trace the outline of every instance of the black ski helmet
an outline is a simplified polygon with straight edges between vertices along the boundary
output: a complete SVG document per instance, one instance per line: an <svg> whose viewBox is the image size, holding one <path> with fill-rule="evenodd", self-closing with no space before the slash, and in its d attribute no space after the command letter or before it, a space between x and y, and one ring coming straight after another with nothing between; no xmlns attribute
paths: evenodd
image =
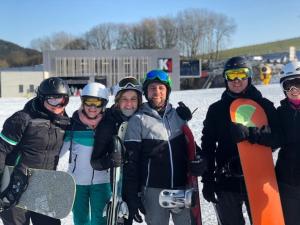
<svg viewBox="0 0 300 225"><path fill-rule="evenodd" d="M46 96L64 96L68 97L70 96L70 92L68 84L62 79L57 77L52 77L42 81L39 86L37 92L37 96L39 97L41 101L44 101Z"/></svg>
<svg viewBox="0 0 300 225"><path fill-rule="evenodd" d="M246 58L238 56L234 57L233 57L228 60L225 64L224 69L223 76L225 79L225 73L227 70L243 68L248 68L251 72L251 77L252 75L252 69L251 67L247 62Z"/></svg>

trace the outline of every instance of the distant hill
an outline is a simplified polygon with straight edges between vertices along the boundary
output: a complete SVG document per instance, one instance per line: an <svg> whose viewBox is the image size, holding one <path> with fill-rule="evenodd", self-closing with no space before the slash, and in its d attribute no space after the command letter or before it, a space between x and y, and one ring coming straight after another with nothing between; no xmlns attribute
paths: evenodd
<svg viewBox="0 0 300 225"><path fill-rule="evenodd" d="M248 46L236 48L225 50L220 52L220 59L224 59L229 58L233 56L242 55L247 56L247 55L251 56L256 55L263 55L273 53L285 52L289 52L289 48L290 46L294 46L299 52L300 48L300 37L296 38L295 38L277 41L266 43Z"/></svg>
<svg viewBox="0 0 300 225"><path fill-rule="evenodd" d="M22 47L13 43L6 41L0 39L0 68L7 67L29 66L40 64L42 63L42 53L38 51L31 49Z"/></svg>

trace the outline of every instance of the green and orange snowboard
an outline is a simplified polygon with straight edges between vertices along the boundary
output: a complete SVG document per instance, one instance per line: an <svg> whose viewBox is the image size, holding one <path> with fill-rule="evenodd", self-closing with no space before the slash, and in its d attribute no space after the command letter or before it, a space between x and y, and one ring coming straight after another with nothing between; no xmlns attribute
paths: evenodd
<svg viewBox="0 0 300 225"><path fill-rule="evenodd" d="M271 148L257 144L252 144L247 141L243 141L237 144L238 148L247 190L253 224L256 225L285 225L282 209L274 167ZM230 114L232 122L240 123L248 127L261 127L268 124L268 121L265 113L262 107L252 100L248 99L237 99L230 105Z"/></svg>

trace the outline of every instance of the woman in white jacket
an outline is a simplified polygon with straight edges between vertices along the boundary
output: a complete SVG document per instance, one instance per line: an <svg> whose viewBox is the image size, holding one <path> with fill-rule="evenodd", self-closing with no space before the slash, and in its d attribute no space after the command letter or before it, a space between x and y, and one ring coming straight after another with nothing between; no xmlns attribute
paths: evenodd
<svg viewBox="0 0 300 225"><path fill-rule="evenodd" d="M99 83L88 83L83 89L81 95L81 107L73 114L70 127L66 134L64 144L61 152L61 156L68 151L70 151L69 167L69 171L73 176L76 182L76 195L73 210L73 219L75 225L105 225L106 223L105 219L102 215L103 210L107 201L109 200L111 193L109 174L109 170L98 171L93 169L90 163L91 155L93 150L95 129L101 121L105 107L108 102L109 93L105 86Z"/></svg>

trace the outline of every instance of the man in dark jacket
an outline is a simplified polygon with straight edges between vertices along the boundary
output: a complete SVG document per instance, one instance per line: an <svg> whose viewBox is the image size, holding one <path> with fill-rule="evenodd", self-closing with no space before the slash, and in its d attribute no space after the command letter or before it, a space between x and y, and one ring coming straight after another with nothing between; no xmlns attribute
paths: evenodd
<svg viewBox="0 0 300 225"><path fill-rule="evenodd" d="M262 97L261 93L251 84L252 71L245 58L241 57L233 57L226 62L223 75L226 83L226 88L220 100L210 105L204 121L203 133L201 146L204 154L208 160L208 170L204 173L202 181L203 183L203 195L206 200L215 204L218 217L222 225L240 225L245 224L242 211L242 204L245 203L247 208L248 214L251 220L247 195L242 171L237 147L237 143L244 140L248 140L252 143L256 143L272 147L274 149L278 147L279 143L279 134L280 130L275 109L272 102ZM255 101L265 110L270 125L260 129L255 127L248 128L240 124L232 123L230 117L230 105L236 98L247 98Z"/></svg>
<svg viewBox="0 0 300 225"><path fill-rule="evenodd" d="M180 128L186 123L168 101L171 90L171 80L166 72L159 70L153 70L147 73L143 86L144 94L148 102L143 104L138 112L130 118L125 138L125 144L127 156L127 161L124 166L124 198L128 205L129 209L129 217L138 222L143 222L139 212L145 213L145 220L148 225L169 224L169 221L171 213L175 225L184 224L191 224L190 213L189 209L183 209L179 213L174 213L170 210L162 208L159 204L159 195L162 189L179 189L184 190L187 183L187 176L188 166L192 174L201 175L205 167L203 161L188 162L185 137Z"/></svg>
<svg viewBox="0 0 300 225"><path fill-rule="evenodd" d="M65 108L69 100L69 87L62 79L54 77L42 81L38 89L37 97L31 100L25 105L24 109L15 113L5 121L0 137L0 173L2 174L5 164L10 165L16 165L11 177L10 185L0 195L0 199L1 207L3 211L0 215L3 221L4 225L28 225L30 218L33 225L38 225L51 225L60 224L60 220L55 219L29 211L14 207L17 203L20 197L25 190L28 182L28 168L55 170L58 162L60 148L61 148L66 127L69 123L69 119L65 112Z"/></svg>

